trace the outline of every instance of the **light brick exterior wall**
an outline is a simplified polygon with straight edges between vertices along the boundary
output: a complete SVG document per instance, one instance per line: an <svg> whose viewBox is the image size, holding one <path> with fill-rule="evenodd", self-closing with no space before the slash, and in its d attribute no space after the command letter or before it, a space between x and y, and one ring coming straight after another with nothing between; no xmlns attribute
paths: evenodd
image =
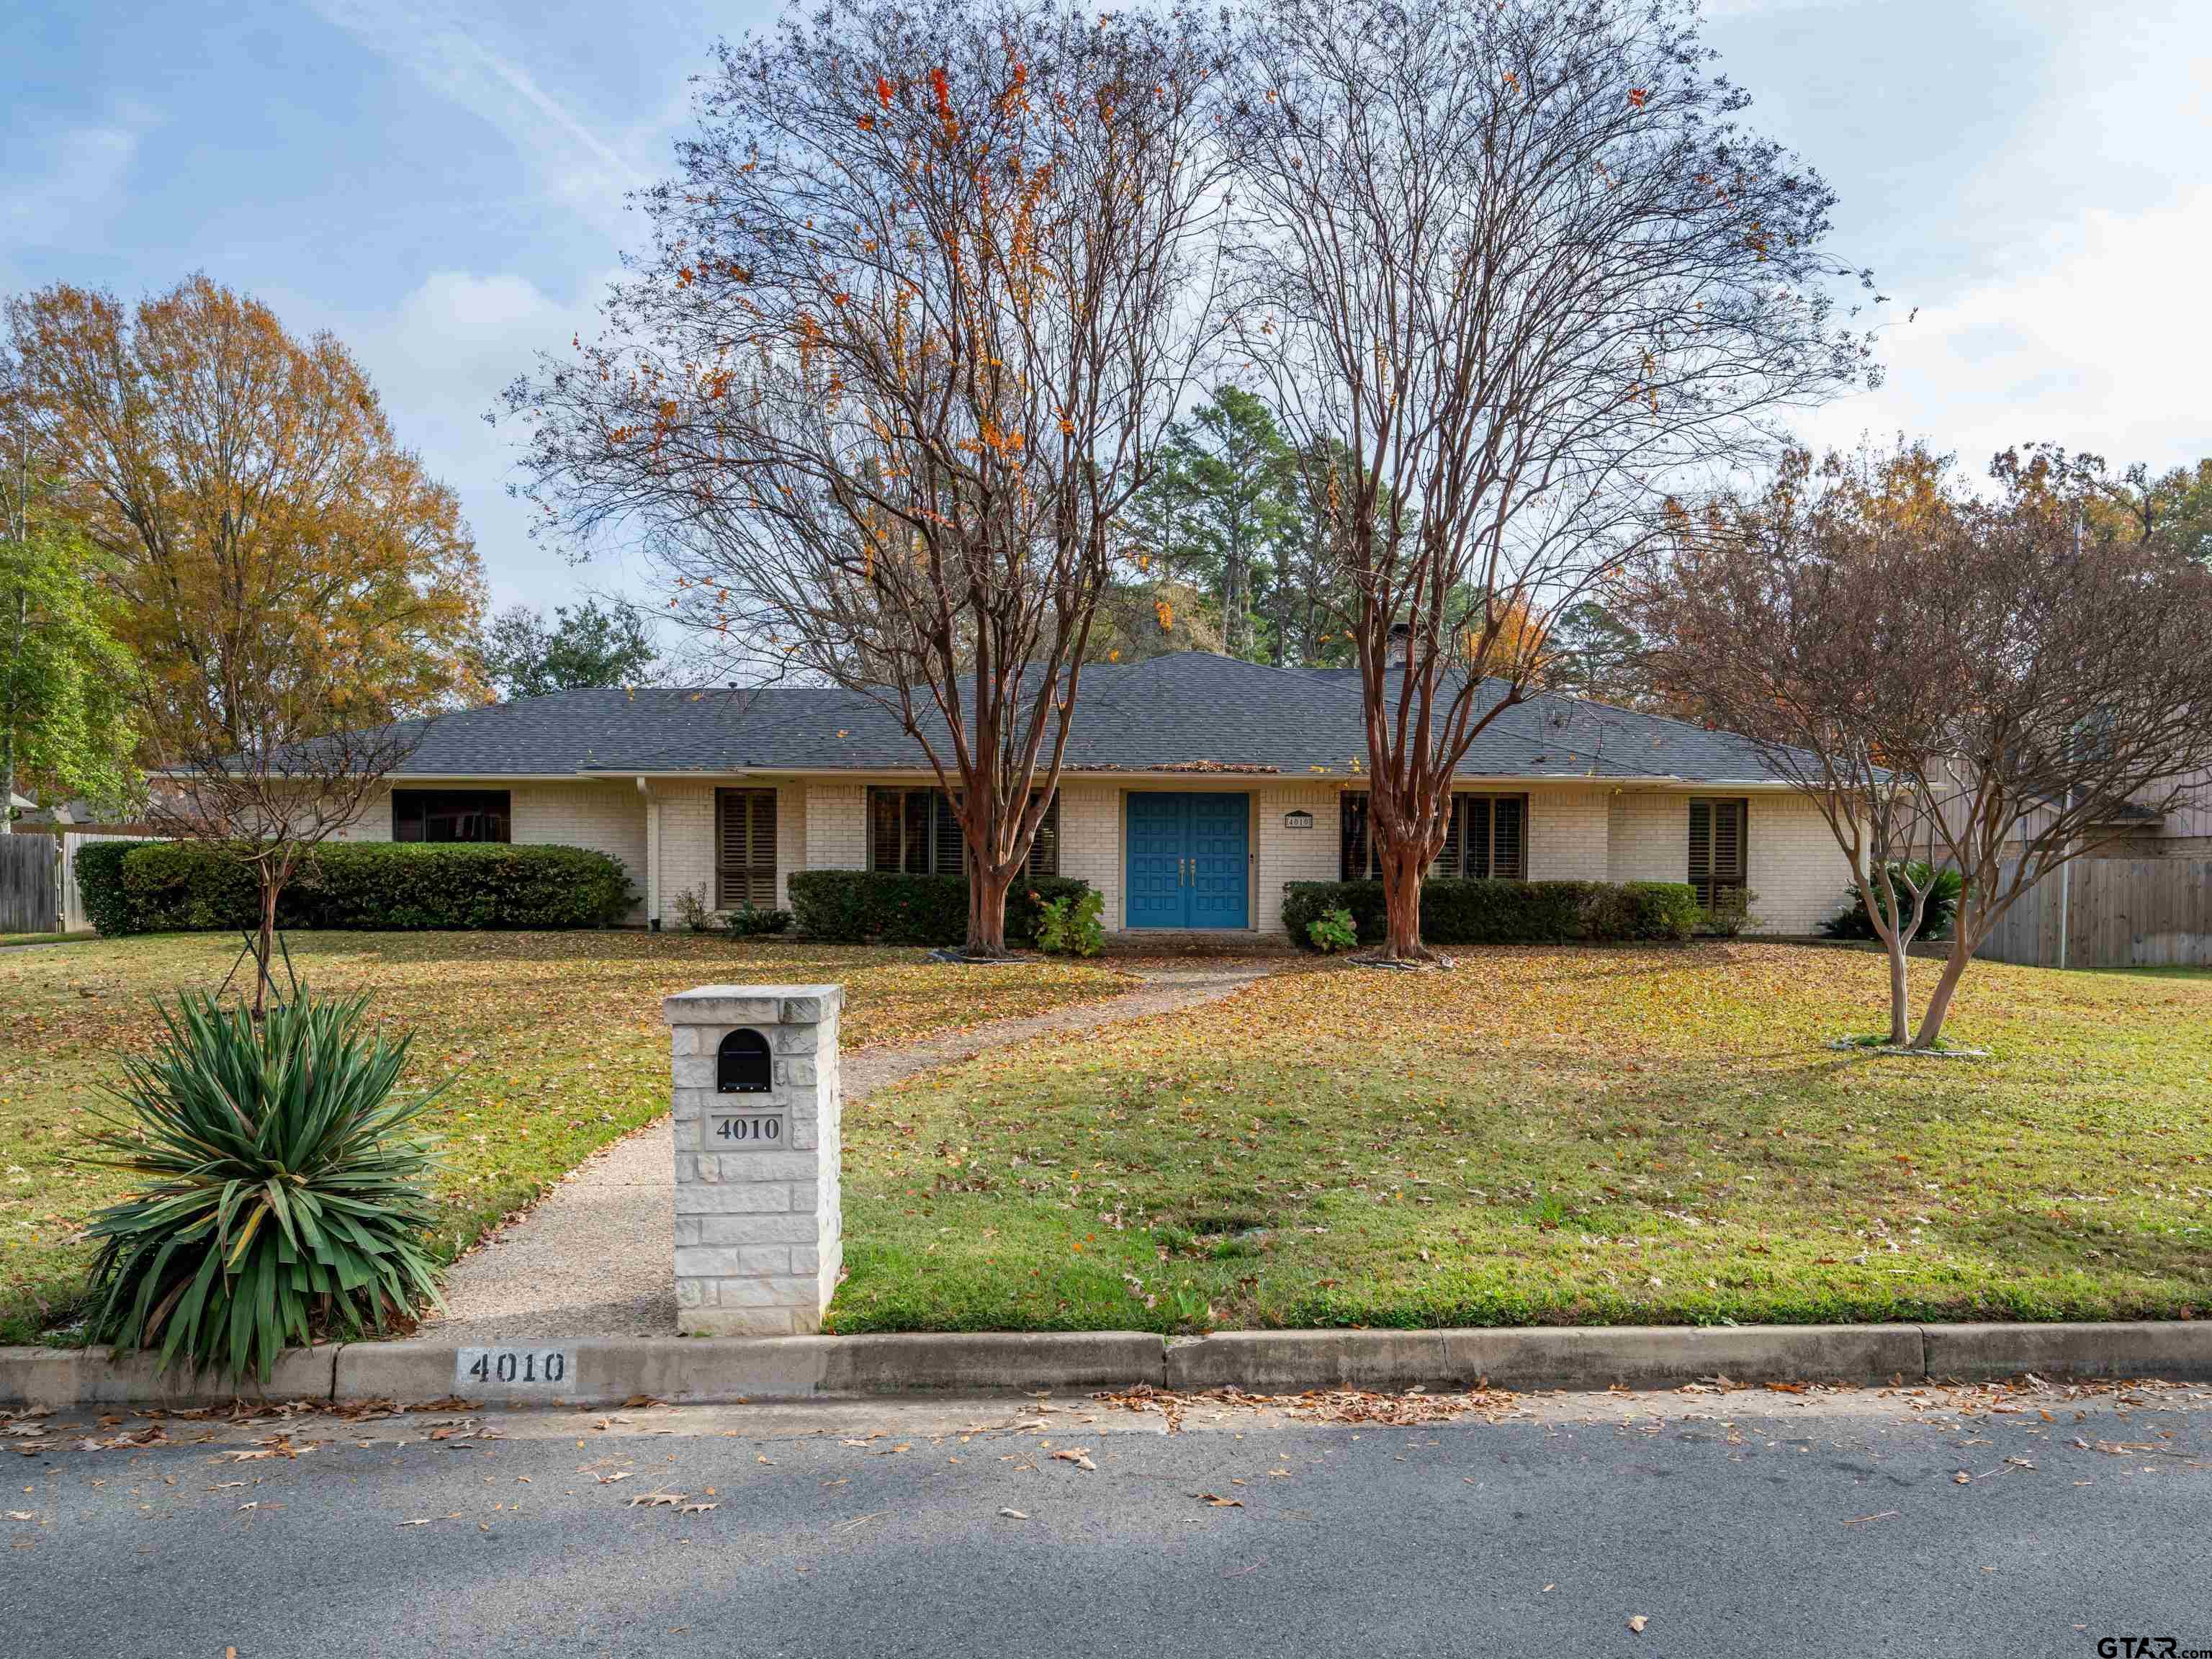
<svg viewBox="0 0 2212 1659"><path fill-rule="evenodd" d="M804 791L805 868L859 870L867 868L866 786L859 783L828 782L811 781Z"/></svg>
<svg viewBox="0 0 2212 1659"><path fill-rule="evenodd" d="M714 784L705 781L653 780L649 782L659 817L659 867L655 894L660 923L665 928L680 926L679 898L687 891L699 893L710 906L714 899L716 834Z"/></svg>
<svg viewBox="0 0 2212 1659"><path fill-rule="evenodd" d="M1852 880L1850 865L1815 805L1792 792L1753 796L1749 820L1747 883L1755 897L1752 907L1756 932L1790 934L1809 934L1844 906L1844 891Z"/></svg>
<svg viewBox="0 0 2212 1659"><path fill-rule="evenodd" d="M1753 894L1753 933L1809 934L1839 908L1850 878L1849 866L1816 807L1793 792L1749 794L1747 883ZM1635 880L1685 881L1688 868L1688 803L1695 796L1727 797L1729 791L1623 791L1612 795L1609 811L1612 834L1607 879L1618 882Z"/></svg>
<svg viewBox="0 0 2212 1659"><path fill-rule="evenodd" d="M1292 882L1336 880L1340 872L1341 787L1329 781L1296 781L1267 785L1255 796L1255 836L1258 855L1253 866L1256 929L1264 933L1281 932L1284 887ZM1285 828L1285 816L1298 810L1312 814L1312 828L1295 830Z"/></svg>
<svg viewBox="0 0 2212 1659"><path fill-rule="evenodd" d="M1103 896L1102 922L1109 931L1120 931L1126 926L1123 913L1123 789L1115 782L1092 781L1064 781L1060 790L1060 872L1063 876L1083 879Z"/></svg>
<svg viewBox="0 0 2212 1659"><path fill-rule="evenodd" d="M1609 859L1609 829L1607 793L1602 787L1573 786L1532 786L1528 790L1528 878L1531 880L1607 880Z"/></svg>
<svg viewBox="0 0 2212 1659"><path fill-rule="evenodd" d="M738 780L727 786L702 782L654 781L652 789L659 810L659 919L665 928L681 925L677 899L685 890L701 891L710 903L715 893L717 787L769 787L751 781ZM789 906L789 874L807 868L809 787L794 781L777 783L776 903Z"/></svg>
<svg viewBox="0 0 2212 1659"><path fill-rule="evenodd" d="M1643 881L1684 882L1688 873L1688 795L1681 793L1620 791L1610 796L1611 850L1606 879L1614 882Z"/></svg>

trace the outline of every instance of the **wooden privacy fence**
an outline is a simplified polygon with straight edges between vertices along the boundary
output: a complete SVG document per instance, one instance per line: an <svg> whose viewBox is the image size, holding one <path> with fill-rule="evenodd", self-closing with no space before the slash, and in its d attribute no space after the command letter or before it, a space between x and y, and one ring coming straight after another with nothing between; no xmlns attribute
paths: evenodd
<svg viewBox="0 0 2212 1659"><path fill-rule="evenodd" d="M0 934L90 931L91 924L84 912L75 867L78 849L93 842L149 840L143 836L76 832L56 835L18 832L0 838Z"/></svg>
<svg viewBox="0 0 2212 1659"><path fill-rule="evenodd" d="M2143 859L2082 859L2049 876L2021 898L1999 922L1977 954L1982 957L2024 965L2080 968L2212 964L2212 860L2164 857Z"/></svg>
<svg viewBox="0 0 2212 1659"><path fill-rule="evenodd" d="M0 934L58 932L60 849L52 835L17 833L0 837Z"/></svg>

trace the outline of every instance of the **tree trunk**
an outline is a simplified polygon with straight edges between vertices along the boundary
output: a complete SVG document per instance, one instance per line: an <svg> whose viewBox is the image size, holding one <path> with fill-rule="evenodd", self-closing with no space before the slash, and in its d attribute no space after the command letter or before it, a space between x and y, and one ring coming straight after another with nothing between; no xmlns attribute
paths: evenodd
<svg viewBox="0 0 2212 1659"><path fill-rule="evenodd" d="M1893 1047L1904 1047L1908 1040L1909 991L1907 945L1900 933L1893 928L1886 944L1889 962L1890 1023L1888 1042Z"/></svg>
<svg viewBox="0 0 2212 1659"><path fill-rule="evenodd" d="M1973 946L1963 929L1955 929L1952 949L1911 1046L1918 1049L1932 1049L1938 1044L1953 997L1971 961Z"/></svg>
<svg viewBox="0 0 2212 1659"><path fill-rule="evenodd" d="M257 1024L264 1018L266 993L270 986L276 907L281 884L265 872L261 880L259 915L255 942L256 975L252 1012Z"/></svg>
<svg viewBox="0 0 2212 1659"><path fill-rule="evenodd" d="M1420 933L1420 901L1424 862L1416 849L1392 848L1380 860L1385 892L1386 911L1385 957L1392 961L1424 960L1428 954Z"/></svg>
<svg viewBox="0 0 2212 1659"><path fill-rule="evenodd" d="M978 860L972 866L969 879L969 908L965 949L969 954L984 957L1002 957L1007 954L1006 921L1006 899L1015 872L996 873Z"/></svg>
<svg viewBox="0 0 2212 1659"><path fill-rule="evenodd" d="M18 722L15 696L17 665L21 653L27 618L27 593L19 594L9 663L8 695L0 703L0 836L11 835L16 771L15 732Z"/></svg>

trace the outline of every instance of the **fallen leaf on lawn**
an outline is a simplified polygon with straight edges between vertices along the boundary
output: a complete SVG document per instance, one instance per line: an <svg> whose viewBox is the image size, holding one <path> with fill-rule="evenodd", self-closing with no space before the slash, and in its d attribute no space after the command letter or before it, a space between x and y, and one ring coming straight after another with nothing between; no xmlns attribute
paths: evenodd
<svg viewBox="0 0 2212 1659"><path fill-rule="evenodd" d="M1063 1449L1052 1453L1053 1460L1070 1462L1081 1469L1095 1471L1097 1467L1087 1454L1087 1449Z"/></svg>
<svg viewBox="0 0 2212 1659"><path fill-rule="evenodd" d="M1010 1507L1003 1507L997 1512L1001 1517L1025 1520L1030 1518L1026 1513Z"/></svg>
<svg viewBox="0 0 2212 1659"><path fill-rule="evenodd" d="M1632 1617L1627 1620L1627 1627L1632 1632L1642 1633L1649 1620L1646 1616L1638 1614Z"/></svg>

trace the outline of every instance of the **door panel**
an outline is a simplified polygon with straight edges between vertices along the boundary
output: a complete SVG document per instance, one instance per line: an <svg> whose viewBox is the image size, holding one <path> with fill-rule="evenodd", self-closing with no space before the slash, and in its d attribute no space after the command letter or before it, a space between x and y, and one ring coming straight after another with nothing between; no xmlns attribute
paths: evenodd
<svg viewBox="0 0 2212 1659"><path fill-rule="evenodd" d="M1190 864L1188 926L1197 928L1242 928L1247 926L1249 800L1242 794L1190 795L1188 848Z"/></svg>
<svg viewBox="0 0 2212 1659"><path fill-rule="evenodd" d="M1249 924L1249 801L1243 795L1132 793L1127 798L1128 853L1127 926L1131 929L1243 928Z"/></svg>
<svg viewBox="0 0 2212 1659"><path fill-rule="evenodd" d="M1179 928L1186 927L1187 890L1183 881L1187 796L1162 793L1131 793L1127 804L1128 862L1127 882L1127 926L1131 928Z"/></svg>

